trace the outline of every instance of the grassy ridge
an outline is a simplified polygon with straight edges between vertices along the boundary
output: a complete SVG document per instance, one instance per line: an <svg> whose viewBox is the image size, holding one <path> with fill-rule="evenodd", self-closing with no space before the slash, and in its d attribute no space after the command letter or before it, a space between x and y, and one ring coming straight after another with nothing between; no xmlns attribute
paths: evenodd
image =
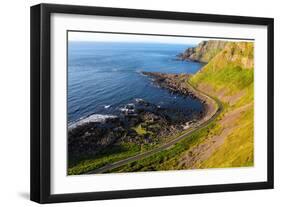
<svg viewBox="0 0 281 207"><path fill-rule="evenodd" d="M240 93L240 98L232 105L227 102L224 104L226 105L225 110L229 113L246 105L251 103L251 106L244 110L235 121L237 126L226 138L222 146L205 161L196 166L200 168L225 167L252 166L254 161L253 159L254 149L253 139L254 125L254 111L253 107L254 99L254 78L253 61L254 47L253 43L239 42L241 43L228 43L223 51L222 51L204 67L201 71L191 78L191 82L195 85L200 88L203 84L212 89L208 91L211 95L224 98L226 96L234 96ZM221 96L221 91L225 92Z"/></svg>
<svg viewBox="0 0 281 207"><path fill-rule="evenodd" d="M226 48L219 53L204 67L190 79L191 83L197 87L201 84L206 84L212 87L213 91L212 95L217 95L213 93L213 92L217 92L223 88L228 90L229 93L233 94L246 88L253 83L254 76L253 67L253 43L245 43L247 42L235 43L231 42L226 45Z"/></svg>

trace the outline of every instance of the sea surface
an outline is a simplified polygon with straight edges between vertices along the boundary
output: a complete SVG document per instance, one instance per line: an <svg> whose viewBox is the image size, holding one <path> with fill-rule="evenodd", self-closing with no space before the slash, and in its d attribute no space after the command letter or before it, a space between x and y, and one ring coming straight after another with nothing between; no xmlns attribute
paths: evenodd
<svg viewBox="0 0 281 207"><path fill-rule="evenodd" d="M176 55L182 52L186 49L195 45L189 45L153 43L103 42L82 42L70 41L68 44L68 95L67 99L68 111L68 123L73 123L94 114L105 115L116 115L120 114L120 109L127 104L132 103L137 99L141 99L154 104L160 107L178 110L192 109L195 113L202 110L202 104L197 100L170 93L168 90L160 88L153 84L149 77L142 75L141 71L154 72L171 73L175 74L184 73L192 74L198 71L202 67L201 63L176 60Z"/></svg>

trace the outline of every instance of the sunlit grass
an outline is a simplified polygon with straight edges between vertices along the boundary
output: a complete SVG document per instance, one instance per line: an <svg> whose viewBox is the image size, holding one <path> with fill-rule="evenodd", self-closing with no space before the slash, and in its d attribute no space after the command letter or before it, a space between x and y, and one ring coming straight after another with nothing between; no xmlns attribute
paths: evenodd
<svg viewBox="0 0 281 207"><path fill-rule="evenodd" d="M199 168L230 167L253 166L254 158L254 151L253 147L254 143L253 135L254 133L253 112L253 108L244 112L236 122L237 126L232 132L226 139L223 145L208 159L202 163L198 165Z"/></svg>
<svg viewBox="0 0 281 207"><path fill-rule="evenodd" d="M143 125L139 124L138 126L132 128L140 135L143 135L147 133L146 129L141 126Z"/></svg>

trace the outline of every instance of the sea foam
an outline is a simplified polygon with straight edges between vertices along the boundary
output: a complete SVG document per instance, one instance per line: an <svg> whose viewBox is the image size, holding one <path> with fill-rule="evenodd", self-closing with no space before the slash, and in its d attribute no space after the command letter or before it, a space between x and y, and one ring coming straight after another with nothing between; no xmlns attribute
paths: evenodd
<svg viewBox="0 0 281 207"><path fill-rule="evenodd" d="M85 118L83 118L81 119L76 122L72 123L68 126L68 129L72 129L76 127L84 124L89 123L95 122L100 123L104 122L108 119L112 119L117 118L117 116L111 115L94 114L89 116Z"/></svg>
<svg viewBox="0 0 281 207"><path fill-rule="evenodd" d="M107 109L111 107L111 105L105 105L104 108Z"/></svg>

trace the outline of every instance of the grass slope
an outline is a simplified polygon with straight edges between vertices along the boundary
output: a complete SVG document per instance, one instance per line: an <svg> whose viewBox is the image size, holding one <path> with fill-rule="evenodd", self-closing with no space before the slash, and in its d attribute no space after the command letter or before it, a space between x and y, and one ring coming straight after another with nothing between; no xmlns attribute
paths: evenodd
<svg viewBox="0 0 281 207"><path fill-rule="evenodd" d="M253 107L249 110L245 111L241 117L236 121L237 127L227 138L222 146L216 151L208 159L203 162L198 164L198 168L230 167L251 166L253 165L254 152L253 147L253 131L254 133L253 124Z"/></svg>
<svg viewBox="0 0 281 207"><path fill-rule="evenodd" d="M222 88L227 89L229 93L233 94L246 88L253 83L254 74L253 71L253 43L245 43L247 42L235 43L231 42L226 45L225 49L218 54L204 67L190 79L191 83L198 87L201 83L211 86L213 90L212 94L222 89Z"/></svg>
<svg viewBox="0 0 281 207"><path fill-rule="evenodd" d="M253 165L253 155L254 151L253 136L254 128L253 124L254 118L254 111L253 107L254 99L254 91L253 82L254 78L253 61L253 54L254 50L253 43L240 42L236 43L232 42L227 44L224 50L222 51L214 58L198 73L192 77L190 81L197 87L203 86L212 89L207 92L216 97L220 97L225 104L225 113L229 113L250 103L251 107L241 113L239 117L235 121L237 126L226 138L223 144L207 159L203 162L198 164L197 167L201 168L224 167L230 167L249 166ZM225 97L236 96L240 94L239 99L232 104L226 101Z"/></svg>

